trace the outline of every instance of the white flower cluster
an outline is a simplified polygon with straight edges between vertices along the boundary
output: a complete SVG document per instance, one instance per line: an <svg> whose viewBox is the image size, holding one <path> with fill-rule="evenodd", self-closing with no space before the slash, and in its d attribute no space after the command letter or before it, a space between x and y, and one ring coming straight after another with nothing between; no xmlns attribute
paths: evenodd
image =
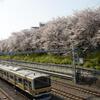
<svg viewBox="0 0 100 100"><path fill-rule="evenodd" d="M26 29L19 32L14 32L8 39L0 41L0 51L6 52L17 51L27 51L36 49L53 50L65 50L69 49L71 45L71 41L69 40L73 39L76 43L79 46L77 47L82 47L84 50L90 47L96 47L100 46L100 8L96 8L98 9L86 9L82 11L73 13L73 16L69 16L55 19L38 28L34 29L36 28Z"/></svg>

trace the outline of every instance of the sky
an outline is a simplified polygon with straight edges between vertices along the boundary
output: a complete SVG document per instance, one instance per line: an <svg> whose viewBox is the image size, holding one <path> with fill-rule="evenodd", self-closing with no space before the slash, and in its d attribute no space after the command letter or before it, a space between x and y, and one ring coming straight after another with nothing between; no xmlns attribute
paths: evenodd
<svg viewBox="0 0 100 100"><path fill-rule="evenodd" d="M54 18L65 16L67 16L71 15L76 11L82 10L88 8L96 8L100 6L100 0L0 0L0 40L5 39L6 39L10 36L12 32L16 32L24 29L28 29L34 26L38 26L40 22L45 23L53 19Z"/></svg>

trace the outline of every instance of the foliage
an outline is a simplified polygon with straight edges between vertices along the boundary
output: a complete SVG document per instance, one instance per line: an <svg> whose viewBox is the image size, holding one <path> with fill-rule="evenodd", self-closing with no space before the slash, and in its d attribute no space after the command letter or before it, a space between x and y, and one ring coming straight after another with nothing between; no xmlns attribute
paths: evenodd
<svg viewBox="0 0 100 100"><path fill-rule="evenodd" d="M82 51L85 52L89 49L95 48L99 46L100 46L100 8L96 8L98 9L86 9L82 11L76 12L72 15L74 16L61 17L58 18L48 22L44 25L37 28L26 29L19 32L14 32L8 39L0 41L0 51L4 52L21 51L32 50L36 49L53 50L66 50L70 48L73 41L75 42L75 47L76 45L80 48L82 48Z"/></svg>
<svg viewBox="0 0 100 100"><path fill-rule="evenodd" d="M72 49L70 48L72 47L72 43L76 49L77 48L80 50L79 53L81 56L85 55L85 61L84 66L89 67L93 66L94 67L98 69L99 69L100 63L100 50L98 53L94 54L90 54L90 51L94 49L99 47L100 49L100 8L95 8L97 9L87 9L77 12L76 12L71 16L69 16L58 18L48 22L44 25L37 28L26 29L19 32L14 32L8 39L0 41L0 52L11 52L24 51L41 50L58 50L58 55L54 55L54 53L42 54L23 55L5 56L0 56L0 58L9 59L14 59L21 60L38 62L45 63L54 63L65 64L69 64L72 62L70 57L69 57L67 53L65 54L67 57L62 56L58 56L60 55L59 51Z"/></svg>
<svg viewBox="0 0 100 100"><path fill-rule="evenodd" d="M98 50L99 51L94 51L87 55L88 56L84 59L86 60L84 65L85 67L89 67L97 69L100 69L100 51Z"/></svg>
<svg viewBox="0 0 100 100"><path fill-rule="evenodd" d="M7 55L3 56L0 56L0 59L9 59L18 60L25 61L34 62L45 63L49 63L62 64L71 64L72 61L70 57L68 56L62 56L51 54L33 54L29 55L19 55L11 56Z"/></svg>

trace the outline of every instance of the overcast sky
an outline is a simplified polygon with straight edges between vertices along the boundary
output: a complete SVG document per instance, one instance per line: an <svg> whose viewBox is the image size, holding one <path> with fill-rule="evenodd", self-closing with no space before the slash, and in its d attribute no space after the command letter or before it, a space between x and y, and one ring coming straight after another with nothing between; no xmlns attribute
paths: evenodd
<svg viewBox="0 0 100 100"><path fill-rule="evenodd" d="M59 17L64 16L71 15L74 11L79 10L81 10L89 7L91 8L95 8L100 6L100 0L0 0L0 40L8 38L11 34L13 32L19 31L23 29L27 29L33 26L38 26L38 23L41 22L46 22L53 19L53 18L57 18L59 15Z"/></svg>

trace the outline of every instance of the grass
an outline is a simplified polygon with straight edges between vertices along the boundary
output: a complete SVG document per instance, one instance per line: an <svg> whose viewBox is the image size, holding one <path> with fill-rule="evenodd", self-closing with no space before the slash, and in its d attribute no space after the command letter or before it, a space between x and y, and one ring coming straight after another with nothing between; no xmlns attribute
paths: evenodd
<svg viewBox="0 0 100 100"><path fill-rule="evenodd" d="M0 56L1 59L8 59L19 60L33 62L45 63L49 63L60 64L71 64L72 62L71 57L69 56L63 56L51 54L29 54L25 55L26 54L22 55L14 55L10 56L8 55Z"/></svg>
<svg viewBox="0 0 100 100"><path fill-rule="evenodd" d="M9 59L18 60L32 62L47 63L62 64L72 64L72 60L71 56L62 56L64 55L60 56L62 55L50 54L21 54L19 55L10 55L12 56L6 55L0 56L0 59ZM100 51L95 51L97 52L92 52L85 57L84 59L84 63L85 64L81 65L87 68L94 68L100 70Z"/></svg>
<svg viewBox="0 0 100 100"><path fill-rule="evenodd" d="M90 55L89 53L85 59L85 61L84 66L90 68L94 68L100 70L100 51L95 51L97 52L91 52Z"/></svg>

